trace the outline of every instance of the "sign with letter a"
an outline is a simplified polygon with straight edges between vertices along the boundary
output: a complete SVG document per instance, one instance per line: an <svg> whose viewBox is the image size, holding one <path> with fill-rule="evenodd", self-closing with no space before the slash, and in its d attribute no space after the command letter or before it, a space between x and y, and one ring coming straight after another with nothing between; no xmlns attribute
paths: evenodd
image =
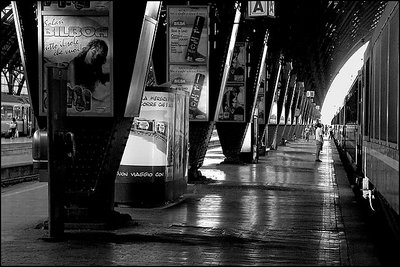
<svg viewBox="0 0 400 267"><path fill-rule="evenodd" d="M275 16L275 8L274 1L249 1L248 4L248 16L251 17L265 16L274 18Z"/></svg>

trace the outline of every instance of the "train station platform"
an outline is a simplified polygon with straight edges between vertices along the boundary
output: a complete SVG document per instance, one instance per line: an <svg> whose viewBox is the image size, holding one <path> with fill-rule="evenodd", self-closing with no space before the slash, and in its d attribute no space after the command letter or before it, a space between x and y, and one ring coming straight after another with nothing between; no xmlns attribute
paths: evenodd
<svg viewBox="0 0 400 267"><path fill-rule="evenodd" d="M285 266L290 265L322 266L381 266L376 247L370 237L333 141L326 140L321 157L322 162L315 162L315 141L298 140L270 151L255 164L236 165L220 164L224 158L220 147L209 149L201 172L208 178L207 182L188 185L188 192L178 201L160 208L144 209L125 207L115 207L116 211L130 215L134 219L131 225L114 230L65 230L65 237L53 243L46 239L47 230L37 226L47 219L47 183L30 182L1 189L1 265L39 265L43 266L76 265L270 265Z"/></svg>
<svg viewBox="0 0 400 267"><path fill-rule="evenodd" d="M12 138L7 138L1 137L1 168L7 168L5 167L24 165L28 164L32 164L32 138L26 137L21 137L10 139Z"/></svg>

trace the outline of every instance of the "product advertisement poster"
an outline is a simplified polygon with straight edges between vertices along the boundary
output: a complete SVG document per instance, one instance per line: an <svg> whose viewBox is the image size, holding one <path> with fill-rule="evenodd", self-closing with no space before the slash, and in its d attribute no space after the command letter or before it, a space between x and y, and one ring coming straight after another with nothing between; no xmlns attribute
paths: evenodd
<svg viewBox="0 0 400 267"><path fill-rule="evenodd" d="M167 30L168 34L167 39L167 71L168 79L171 83L172 87L184 90L189 92L189 120L194 121L206 121L209 117L209 77L208 73L209 55L209 6L176 6L172 5L167 7Z"/></svg>
<svg viewBox="0 0 400 267"><path fill-rule="evenodd" d="M173 165L173 156L174 142L175 102L175 97L173 93L167 92L161 92L145 91L142 101L140 116L134 120L128 140L123 154L118 172L117 177L123 177L149 180L153 181L160 179L168 181L173 179L173 175L172 171Z"/></svg>
<svg viewBox="0 0 400 267"><path fill-rule="evenodd" d="M62 15L65 9L59 8L56 15L51 15L52 6L43 6L43 10L48 10L46 15L40 16L41 24L40 38L41 44L41 70L43 74L41 82L40 107L41 116L47 113L47 96L49 80L48 71L49 67L62 69L66 71L65 80L62 84L61 89L67 90L67 115L72 116L113 116L113 108L112 65L112 44L110 18L108 13L111 3L104 2L100 7L93 6L94 2L89 2L86 8L83 4L78 10L74 5L66 6L65 10L69 10L67 15ZM93 15L81 16L78 13L86 11ZM98 11L99 15L94 15Z"/></svg>
<svg viewBox="0 0 400 267"><path fill-rule="evenodd" d="M169 68L171 87L180 89L185 91L189 93L189 119L208 120L208 105L209 101L208 88L208 75L207 66L203 65L170 65Z"/></svg>
<svg viewBox="0 0 400 267"><path fill-rule="evenodd" d="M169 6L168 9L169 43L168 47L169 63L207 63L208 59L208 7L195 7Z"/></svg>

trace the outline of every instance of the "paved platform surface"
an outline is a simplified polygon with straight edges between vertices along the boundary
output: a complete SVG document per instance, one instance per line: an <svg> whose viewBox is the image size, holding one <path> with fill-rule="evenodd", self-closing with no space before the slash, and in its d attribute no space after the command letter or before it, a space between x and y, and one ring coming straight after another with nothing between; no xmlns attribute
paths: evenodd
<svg viewBox="0 0 400 267"><path fill-rule="evenodd" d="M322 266L381 266L374 244L368 238L367 230L360 216L354 195L347 180L345 172L332 141L325 142L320 162L315 162L314 142L299 140L271 151L256 164L238 165L219 164L224 158L220 148L211 149L207 154L204 166L200 169L205 176L212 179L213 183L189 185L187 194L178 202L162 208L144 209L117 207L117 211L131 215L134 221L131 226L113 230L66 230L64 240L56 242L45 241L47 230L34 228L47 218L47 183L30 182L2 189L1 200L1 265L82 265L271 265L284 266L291 265Z"/></svg>
<svg viewBox="0 0 400 267"><path fill-rule="evenodd" d="M13 167L22 165L33 164L32 155L32 138L26 137L21 137L10 139L12 138L7 138L1 137L1 168Z"/></svg>

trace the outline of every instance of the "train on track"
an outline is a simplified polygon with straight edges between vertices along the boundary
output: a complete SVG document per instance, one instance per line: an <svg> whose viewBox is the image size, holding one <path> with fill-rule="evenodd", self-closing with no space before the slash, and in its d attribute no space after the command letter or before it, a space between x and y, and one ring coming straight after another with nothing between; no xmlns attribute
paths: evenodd
<svg viewBox="0 0 400 267"><path fill-rule="evenodd" d="M18 132L19 136L32 136L35 127L34 118L30 104L29 97L25 95L18 96L5 93L1 92L1 137L9 137L10 135L9 131L10 125L12 118L16 118Z"/></svg>
<svg viewBox="0 0 400 267"><path fill-rule="evenodd" d="M384 12L380 21L375 30L364 54L363 65L345 98L343 107L337 112L331 122L334 129L334 138L337 146L351 165L355 174L353 182L362 193L364 198L369 200L371 209L375 210L379 209L391 223L390 227L398 236L399 230L399 116L399 2L391 2Z"/></svg>

